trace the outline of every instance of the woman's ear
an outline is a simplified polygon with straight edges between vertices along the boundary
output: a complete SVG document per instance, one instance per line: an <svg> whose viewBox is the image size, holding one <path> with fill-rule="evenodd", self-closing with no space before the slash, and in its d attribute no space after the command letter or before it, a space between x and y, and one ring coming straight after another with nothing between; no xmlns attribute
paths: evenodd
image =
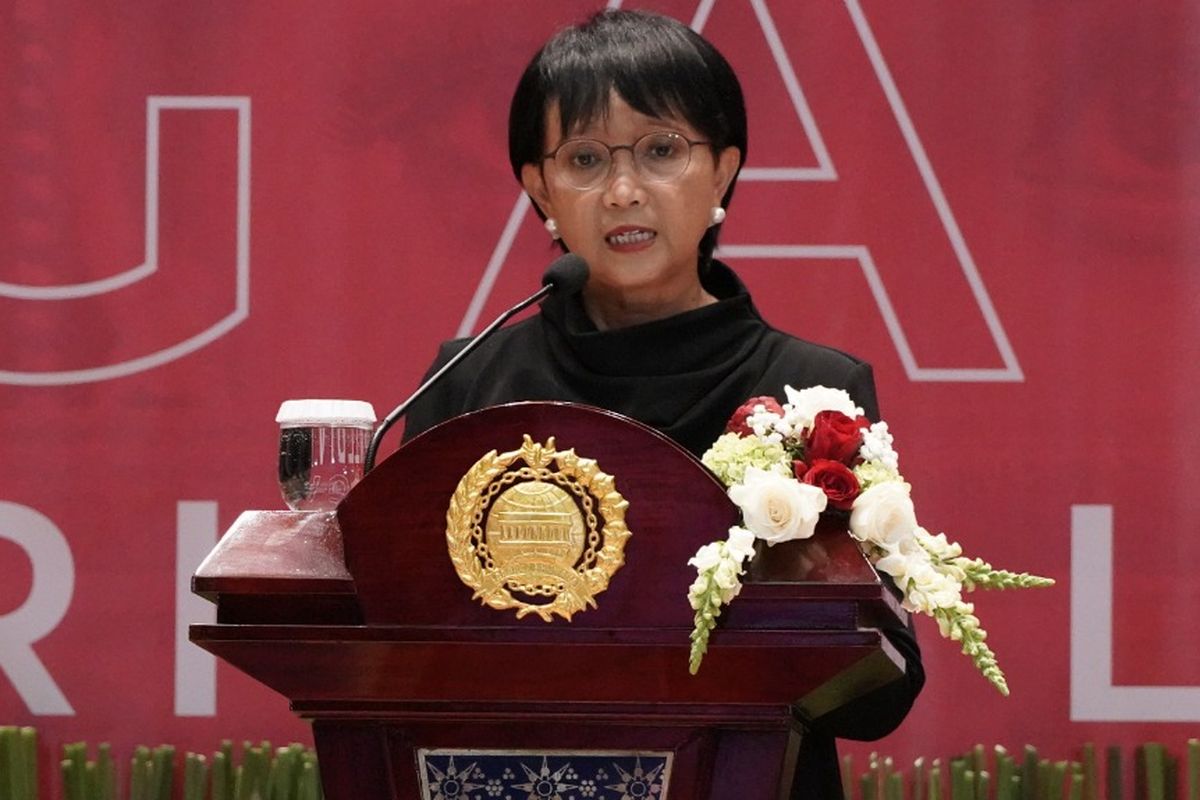
<svg viewBox="0 0 1200 800"><path fill-rule="evenodd" d="M545 217L553 217L552 207L542 170L539 165L529 163L522 165L521 174L522 184L526 192L541 211Z"/></svg>
<svg viewBox="0 0 1200 800"><path fill-rule="evenodd" d="M736 147L730 146L721 151L716 160L714 172L714 205L720 205L741 163L741 151Z"/></svg>

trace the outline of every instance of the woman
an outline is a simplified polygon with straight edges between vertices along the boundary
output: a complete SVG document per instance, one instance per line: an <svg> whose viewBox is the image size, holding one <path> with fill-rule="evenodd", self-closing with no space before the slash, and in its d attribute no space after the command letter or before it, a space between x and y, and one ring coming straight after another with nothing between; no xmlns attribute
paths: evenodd
<svg viewBox="0 0 1200 800"><path fill-rule="evenodd" d="M554 36L534 58L519 82L510 108L509 143L511 165L553 239L588 262L591 274L580 294L548 298L537 316L499 332L408 412L406 439L449 417L487 406L519 400L567 400L609 408L656 427L699 456L719 436L731 411L753 395L782 396L784 386L824 385L846 389L871 418L878 418L871 367L849 355L778 332L761 318L735 273L711 257L748 144L741 86L727 62L709 43L676 20L640 12L603 12ZM890 732L905 715L924 681L919 652L909 629L887 634L909 664L905 677L824 718L809 721L797 764L796 797L841 797L834 736L871 740ZM463 347L461 340L443 344L431 373Z"/></svg>

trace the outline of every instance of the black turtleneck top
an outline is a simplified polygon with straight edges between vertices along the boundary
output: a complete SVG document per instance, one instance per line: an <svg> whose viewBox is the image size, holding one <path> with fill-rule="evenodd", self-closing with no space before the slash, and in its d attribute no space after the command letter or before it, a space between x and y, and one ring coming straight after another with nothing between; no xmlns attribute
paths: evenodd
<svg viewBox="0 0 1200 800"><path fill-rule="evenodd" d="M872 420L878 415L870 366L846 354L792 337L769 326L760 316L743 284L729 268L714 260L706 276L705 287L718 302L676 316L627 328L599 331L587 316L580 295L550 296L542 305L540 314L499 331L408 410L405 440L450 417L489 406L521 400L551 400L583 403L616 411L658 429L699 457L721 433L730 414L746 399L764 394L783 398L784 385L800 388L817 385L846 389ZM466 344L465 338L443 343L430 375Z"/></svg>
<svg viewBox="0 0 1200 800"><path fill-rule="evenodd" d="M672 317L622 329L599 331L586 315L580 295L551 296L542 303L540 314L499 331L409 409L404 436L406 440L442 421L484 407L523 400L565 401L583 403L616 411L658 429L699 457L718 438L733 410L750 397L768 395L785 402L784 385L801 388L817 385L845 389L872 420L879 417L870 365L834 349L804 341L772 328L758 313L745 287L730 268L714 260L704 276L704 287L718 302ZM919 651L910 627L886 631L887 637L906 660L905 676L818 720L804 720L806 731L797 761L793 798L840 798L842 794L834 737L870 740L886 735L903 720L925 681ZM426 378L453 357L469 340L444 342Z"/></svg>

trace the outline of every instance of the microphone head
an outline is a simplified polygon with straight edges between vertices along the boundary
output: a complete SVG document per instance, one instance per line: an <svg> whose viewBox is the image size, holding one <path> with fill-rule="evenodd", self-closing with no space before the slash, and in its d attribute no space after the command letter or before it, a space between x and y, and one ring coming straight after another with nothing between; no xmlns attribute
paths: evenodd
<svg viewBox="0 0 1200 800"><path fill-rule="evenodd" d="M542 285L552 285L556 293L563 294L572 294L580 291L588 280L589 270L587 263L581 256L572 253L568 253L559 257L548 267L543 276Z"/></svg>

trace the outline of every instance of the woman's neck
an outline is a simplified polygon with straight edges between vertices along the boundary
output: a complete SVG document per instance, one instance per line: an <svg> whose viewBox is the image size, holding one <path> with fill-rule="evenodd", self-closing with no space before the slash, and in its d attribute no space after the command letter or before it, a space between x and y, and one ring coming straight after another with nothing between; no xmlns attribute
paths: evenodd
<svg viewBox="0 0 1200 800"><path fill-rule="evenodd" d="M610 330L629 327L670 317L715 303L717 299L697 281L689 290L666 299L660 296L640 297L627 293L610 293L585 287L582 296L585 312L599 330Z"/></svg>

